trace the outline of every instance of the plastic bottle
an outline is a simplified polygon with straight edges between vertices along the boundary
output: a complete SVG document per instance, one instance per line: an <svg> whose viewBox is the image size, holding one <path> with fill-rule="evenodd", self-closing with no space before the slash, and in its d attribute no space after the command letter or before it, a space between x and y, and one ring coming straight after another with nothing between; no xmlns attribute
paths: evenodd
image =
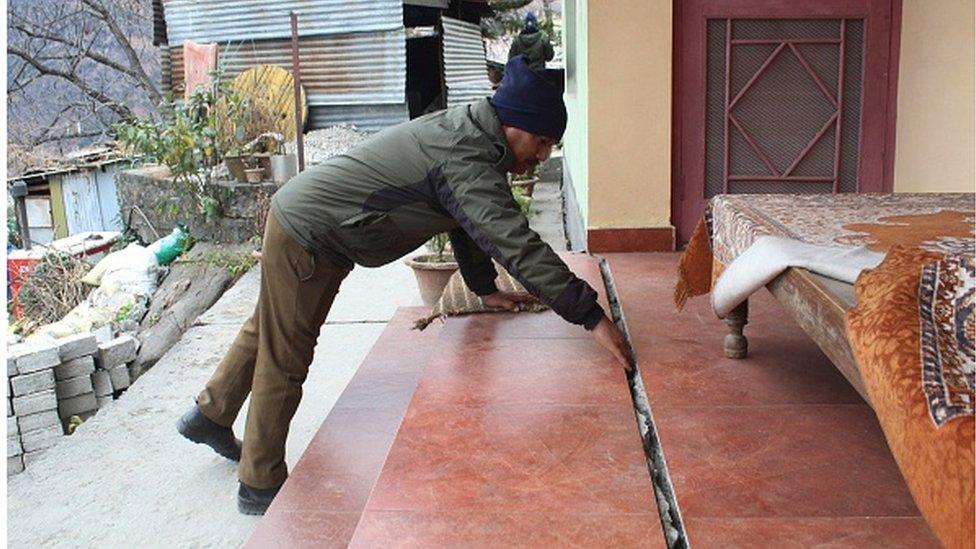
<svg viewBox="0 0 976 549"><path fill-rule="evenodd" d="M162 266L166 266L174 260L186 250L190 237L182 225L177 225L170 234L152 243L148 249L154 253L158 264Z"/></svg>

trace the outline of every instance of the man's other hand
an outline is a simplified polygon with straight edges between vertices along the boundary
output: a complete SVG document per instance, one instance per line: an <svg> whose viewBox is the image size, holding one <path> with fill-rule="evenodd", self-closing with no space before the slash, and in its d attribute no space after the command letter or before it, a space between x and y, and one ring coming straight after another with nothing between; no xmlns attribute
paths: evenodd
<svg viewBox="0 0 976 549"><path fill-rule="evenodd" d="M527 293L505 292L499 291L488 295L481 296L481 300L486 307L503 309L516 312L521 309L520 305L523 304L537 303L539 301L535 297Z"/></svg>
<svg viewBox="0 0 976 549"><path fill-rule="evenodd" d="M606 349L611 352L624 369L629 371L631 368L631 355L629 347L623 334L616 326L611 319L604 315L604 316L592 332L593 336L598 343Z"/></svg>

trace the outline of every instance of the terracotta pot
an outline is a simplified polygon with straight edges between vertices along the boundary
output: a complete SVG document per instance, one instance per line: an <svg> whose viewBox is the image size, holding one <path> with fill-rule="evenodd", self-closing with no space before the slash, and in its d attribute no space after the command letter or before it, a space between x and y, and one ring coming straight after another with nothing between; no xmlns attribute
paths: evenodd
<svg viewBox="0 0 976 549"><path fill-rule="evenodd" d="M539 181L538 177L525 180L513 180L511 183L512 186L517 186L522 188L526 196L531 197L533 193L535 184Z"/></svg>
<svg viewBox="0 0 976 549"><path fill-rule="evenodd" d="M424 254L411 257L403 261L412 268L417 280L423 302L428 307L433 307L440 298L450 278L459 267L455 261L439 262L429 261L437 255L429 254Z"/></svg>
<svg viewBox="0 0 976 549"><path fill-rule="evenodd" d="M242 183L247 182L245 171L244 157L237 155L239 156L227 156L224 158L224 162L229 172L237 181Z"/></svg>
<svg viewBox="0 0 976 549"><path fill-rule="evenodd" d="M245 170L246 178L246 182L251 183L259 183L263 181L265 172L264 168L249 168Z"/></svg>

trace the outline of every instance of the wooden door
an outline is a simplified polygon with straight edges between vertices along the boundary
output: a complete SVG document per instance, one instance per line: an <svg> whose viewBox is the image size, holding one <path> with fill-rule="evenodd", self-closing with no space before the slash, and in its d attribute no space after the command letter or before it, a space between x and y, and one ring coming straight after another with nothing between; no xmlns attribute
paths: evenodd
<svg viewBox="0 0 976 549"><path fill-rule="evenodd" d="M802 193L891 192L894 137L894 94L900 0L675 0L674 139L672 189L672 215L679 242L686 242L710 197L725 193Z"/></svg>

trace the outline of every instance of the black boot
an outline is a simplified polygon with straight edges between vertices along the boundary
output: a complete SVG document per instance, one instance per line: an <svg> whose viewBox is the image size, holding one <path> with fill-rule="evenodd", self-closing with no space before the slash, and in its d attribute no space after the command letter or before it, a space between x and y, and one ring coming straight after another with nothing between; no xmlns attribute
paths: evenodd
<svg viewBox="0 0 976 549"><path fill-rule="evenodd" d="M282 486L266 489L252 488L241 482L239 488L237 499L238 509L240 513L247 515L264 515L269 506Z"/></svg>
<svg viewBox="0 0 976 549"><path fill-rule="evenodd" d="M242 442L235 437L231 428L220 426L205 416L196 404L177 421L178 432L183 436L193 442L207 445L220 455L233 461L240 461Z"/></svg>

